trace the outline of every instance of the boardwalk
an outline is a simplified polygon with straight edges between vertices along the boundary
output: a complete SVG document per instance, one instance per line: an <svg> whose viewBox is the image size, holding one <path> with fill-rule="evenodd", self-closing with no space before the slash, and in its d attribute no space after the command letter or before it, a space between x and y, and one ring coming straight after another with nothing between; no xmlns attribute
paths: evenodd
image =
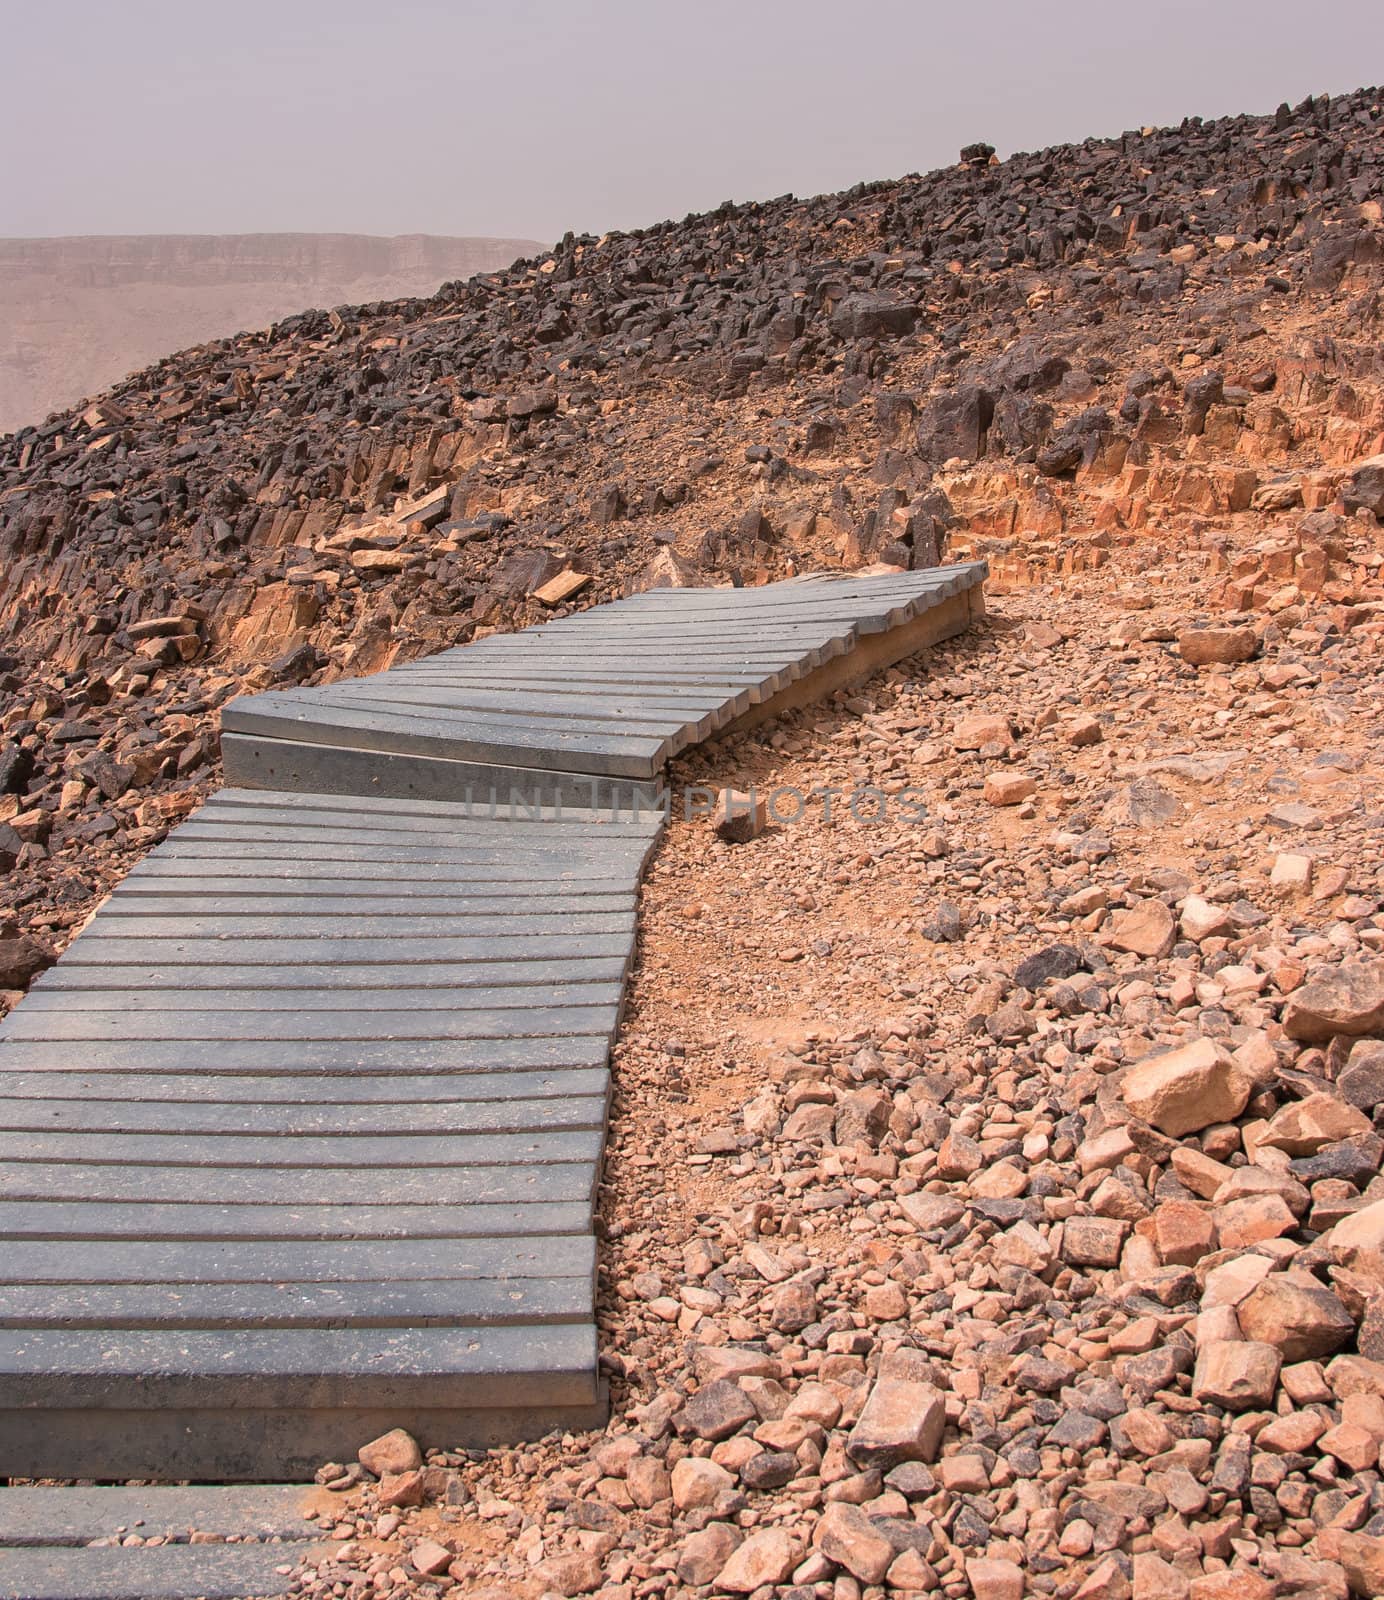
<svg viewBox="0 0 1384 1600"><path fill-rule="evenodd" d="M797 580L756 590L674 591L639 597L346 684L248 697L225 712L226 788L135 869L0 1031L0 1440L11 1475L231 1479L297 1476L397 1424L432 1442L484 1444L599 1423L605 1413L595 1347L592 1209L604 1138L609 1058L636 936L636 886L661 827L661 812L611 809L654 792L668 757L692 743L818 694L965 626L979 597L981 566L878 577Z"/></svg>

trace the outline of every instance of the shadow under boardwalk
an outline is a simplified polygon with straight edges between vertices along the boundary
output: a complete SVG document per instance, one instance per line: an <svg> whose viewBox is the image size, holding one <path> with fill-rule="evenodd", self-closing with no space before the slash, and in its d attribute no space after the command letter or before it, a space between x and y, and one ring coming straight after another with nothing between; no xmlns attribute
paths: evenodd
<svg viewBox="0 0 1384 1600"><path fill-rule="evenodd" d="M426 1444L480 1445L599 1425L605 1414L595 1346L592 1206L605 1132L609 1057L635 941L637 885L663 820L652 798L667 760L687 745L816 697L962 629L979 608L983 565L906 574L801 579L757 589L660 591L360 680L242 699L223 716L228 787L141 862L0 1029L0 1444L9 1475L238 1480L300 1476L390 1427L405 1426Z"/></svg>

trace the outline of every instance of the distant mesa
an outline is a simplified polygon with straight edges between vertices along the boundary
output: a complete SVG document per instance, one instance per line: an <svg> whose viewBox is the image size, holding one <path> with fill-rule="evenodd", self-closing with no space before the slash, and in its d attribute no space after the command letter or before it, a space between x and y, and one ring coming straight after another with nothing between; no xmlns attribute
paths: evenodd
<svg viewBox="0 0 1384 1600"><path fill-rule="evenodd" d="M179 349L261 326L306 309L430 294L443 282L499 269L546 248L533 240L405 235L390 237L335 234L292 234L95 236L40 239L0 239L0 433L40 422L50 413L105 390L125 376Z"/></svg>

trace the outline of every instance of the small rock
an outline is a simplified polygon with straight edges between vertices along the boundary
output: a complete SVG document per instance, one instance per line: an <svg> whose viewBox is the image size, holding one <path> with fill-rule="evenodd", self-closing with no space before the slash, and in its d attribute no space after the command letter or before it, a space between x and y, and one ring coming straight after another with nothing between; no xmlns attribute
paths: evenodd
<svg viewBox="0 0 1384 1600"><path fill-rule="evenodd" d="M1325 1286L1280 1272L1267 1277L1238 1307L1238 1320L1246 1338L1276 1347L1285 1362L1296 1363L1331 1355L1353 1336L1356 1324L1335 1294Z"/></svg>
<svg viewBox="0 0 1384 1600"><path fill-rule="evenodd" d="M1346 1065L1337 1080L1336 1087L1342 1098L1349 1104L1366 1111L1371 1111L1384 1103L1384 1041L1372 1040L1360 1040L1352 1047Z"/></svg>
<svg viewBox="0 0 1384 1600"><path fill-rule="evenodd" d="M1259 648L1258 638L1250 628L1202 628L1185 631L1178 638L1178 650L1183 660L1194 666L1241 663L1253 659Z"/></svg>
<svg viewBox="0 0 1384 1600"><path fill-rule="evenodd" d="M1063 1260L1072 1265L1110 1268L1118 1264L1129 1228L1127 1221L1102 1217L1071 1217L1064 1223L1061 1252Z"/></svg>
<svg viewBox="0 0 1384 1600"><path fill-rule="evenodd" d="M1303 853L1282 852L1275 857L1270 874L1270 885L1282 895L1286 896L1307 892L1311 887L1313 872L1313 858Z"/></svg>
<svg viewBox="0 0 1384 1600"><path fill-rule="evenodd" d="M1363 1600L1374 1600L1384 1594L1384 1538L1373 1534L1343 1531L1338 1535L1336 1547L1337 1556L1344 1571L1351 1593Z"/></svg>
<svg viewBox="0 0 1384 1600"><path fill-rule="evenodd" d="M1273 1345L1250 1341L1217 1340L1208 1343L1199 1350L1193 1378L1194 1398L1237 1411L1270 1407L1273 1399L1281 1365L1280 1352Z"/></svg>
<svg viewBox="0 0 1384 1600"><path fill-rule="evenodd" d="M753 791L746 793L729 789L718 790L712 816L712 827L718 837L729 843L743 844L762 834L768 826L768 811L767 800Z"/></svg>
<svg viewBox="0 0 1384 1600"><path fill-rule="evenodd" d="M1384 1199L1363 1207L1335 1224L1325 1238L1338 1259L1348 1260L1354 1252L1384 1253Z"/></svg>
<svg viewBox="0 0 1384 1600"><path fill-rule="evenodd" d="M1183 901L1180 909L1179 924L1180 932L1185 939L1199 944L1207 938L1228 936L1233 930L1233 924L1226 908L1212 903L1199 896L1189 895Z"/></svg>
<svg viewBox="0 0 1384 1600"><path fill-rule="evenodd" d="M786 1333L796 1333L807 1327L818 1318L816 1293L811 1284L803 1280L793 1280L780 1286L774 1294L770 1320L776 1330Z"/></svg>
<svg viewBox="0 0 1384 1600"><path fill-rule="evenodd" d="M735 1594L749 1594L767 1585L771 1586L786 1582L800 1558L800 1548L783 1530L771 1529L753 1533L732 1553L715 1580L719 1588Z"/></svg>
<svg viewBox="0 0 1384 1600"><path fill-rule="evenodd" d="M1316 1093L1283 1106L1271 1119L1257 1139L1257 1146L1276 1148L1294 1157L1314 1156L1322 1147L1371 1133L1373 1125L1369 1117L1333 1094Z"/></svg>
<svg viewBox="0 0 1384 1600"><path fill-rule="evenodd" d="M1271 1581L1251 1569L1238 1565L1233 1569L1207 1574L1191 1579L1187 1600L1273 1600L1276 1588Z"/></svg>
<svg viewBox="0 0 1384 1600"><path fill-rule="evenodd" d="M1194 1265L1216 1247L1216 1232L1213 1219L1207 1211L1192 1202L1173 1200L1158 1206L1150 1219L1138 1225L1138 1231L1151 1239L1163 1265Z"/></svg>
<svg viewBox="0 0 1384 1600"><path fill-rule="evenodd" d="M959 1221L965 1213L964 1205L952 1196L931 1194L925 1191L920 1191L913 1194L899 1197L898 1203L906 1218L921 1232L925 1233L948 1229Z"/></svg>
<svg viewBox="0 0 1384 1600"><path fill-rule="evenodd" d="M1063 730L1063 736L1067 744L1075 748L1084 748L1103 742L1103 730L1097 718L1088 714L1075 717L1066 724Z"/></svg>
<svg viewBox="0 0 1384 1600"><path fill-rule="evenodd" d="M685 1405L679 1420L690 1432L703 1439L718 1441L729 1437L757 1416L754 1406L734 1382L722 1379L705 1384Z"/></svg>
<svg viewBox="0 0 1384 1600"><path fill-rule="evenodd" d="M682 1544L676 1569L678 1577L686 1584L697 1586L706 1585L714 1582L744 1538L742 1531L725 1522L712 1522L705 1528L686 1537Z"/></svg>
<svg viewBox="0 0 1384 1600"><path fill-rule="evenodd" d="M1023 1600L1025 1582L1023 1570L1015 1563L1006 1560L983 1558L967 1558L965 1565L966 1577L975 1600Z"/></svg>
<svg viewBox="0 0 1384 1600"><path fill-rule="evenodd" d="M1243 1249L1284 1235L1294 1230L1297 1224L1297 1218L1282 1196L1276 1193L1260 1193L1217 1205L1216 1220L1219 1245L1224 1250Z"/></svg>
<svg viewBox="0 0 1384 1600"><path fill-rule="evenodd" d="M0 935L0 989L21 990L27 987L31 980L56 960L55 952L41 941L26 934Z"/></svg>
<svg viewBox="0 0 1384 1600"><path fill-rule="evenodd" d="M1008 719L999 715L982 714L961 719L955 726L952 733L952 746L958 751L973 751L997 744L1007 746L1012 743L1012 731Z"/></svg>
<svg viewBox="0 0 1384 1600"><path fill-rule="evenodd" d="M877 1380L847 1442L847 1453L860 1466L874 1465L885 1471L905 1461L934 1462L945 1425L945 1401L942 1393L929 1384L898 1378L882 1378Z"/></svg>
<svg viewBox="0 0 1384 1600"><path fill-rule="evenodd" d="M1223 1045L1204 1037L1184 1047L1139 1062L1126 1074L1120 1086L1121 1097L1134 1114L1171 1137L1179 1137L1218 1123L1230 1122L1242 1114L1252 1087Z"/></svg>
<svg viewBox="0 0 1384 1600"><path fill-rule="evenodd" d="M1162 900L1146 898L1129 908L1115 913L1110 919L1109 942L1116 949L1149 958L1159 959L1171 952L1176 936L1176 923L1171 910Z"/></svg>
<svg viewBox="0 0 1384 1600"><path fill-rule="evenodd" d="M1036 990L1050 980L1070 978L1083 969L1084 963L1080 951L1068 944L1054 944L1027 957L1015 970L1014 978L1017 985L1027 990Z"/></svg>
<svg viewBox="0 0 1384 1600"><path fill-rule="evenodd" d="M799 1463L795 1455L786 1451L774 1451L764 1450L750 1458L740 1469L740 1480L748 1489L765 1490L781 1487L791 1481L799 1471Z"/></svg>
<svg viewBox="0 0 1384 1600"><path fill-rule="evenodd" d="M1344 962L1339 966L1317 974L1290 996L1284 1011L1283 1025L1288 1037L1306 1042L1326 1042L1338 1035L1357 1036L1384 1032L1384 960L1361 960Z"/></svg>
<svg viewBox="0 0 1384 1600"><path fill-rule="evenodd" d="M671 1490L674 1503L682 1511L713 1505L719 1495L734 1487L734 1475L725 1468L706 1458L690 1456L676 1462L671 1473Z"/></svg>
<svg viewBox="0 0 1384 1600"><path fill-rule="evenodd" d="M415 1469L407 1472L382 1475L377 1488L376 1497L380 1505L388 1507L415 1506L421 1504L424 1496L424 1475L421 1470Z"/></svg>
<svg viewBox="0 0 1384 1600"><path fill-rule="evenodd" d="M361 1465L377 1477L407 1473L422 1466L422 1454L416 1441L404 1429L394 1429L361 1447L357 1454Z"/></svg>
<svg viewBox="0 0 1384 1600"><path fill-rule="evenodd" d="M991 772L985 779L983 790L983 799L994 807L1006 807L1020 804L1037 792L1037 781L1028 774L1017 772Z"/></svg>
<svg viewBox="0 0 1384 1600"><path fill-rule="evenodd" d="M590 1593L601 1587L603 1581L602 1558L593 1552L577 1551L558 1554L541 1561L533 1570L533 1575L545 1591L568 1597Z"/></svg>
<svg viewBox="0 0 1384 1600"><path fill-rule="evenodd" d="M446 1572L453 1559L453 1551L434 1540L426 1539L413 1546L410 1555L411 1563L418 1572L424 1575L433 1576ZM558 1593L568 1595L586 1591L576 1589L559 1589Z"/></svg>
<svg viewBox="0 0 1384 1600"><path fill-rule="evenodd" d="M876 1531L869 1517L856 1506L835 1501L827 1506L815 1529L812 1543L826 1557L844 1568L863 1583L874 1584L882 1580L895 1555L891 1543Z"/></svg>

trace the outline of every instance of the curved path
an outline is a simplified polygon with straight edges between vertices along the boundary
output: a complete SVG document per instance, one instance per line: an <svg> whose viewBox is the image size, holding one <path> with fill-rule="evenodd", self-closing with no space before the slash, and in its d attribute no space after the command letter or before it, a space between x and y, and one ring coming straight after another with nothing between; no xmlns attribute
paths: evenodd
<svg viewBox="0 0 1384 1600"><path fill-rule="evenodd" d="M605 1129L609 1057L636 935L636 886L664 819L653 800L667 759L691 743L802 703L964 628L979 608L983 565L906 574L801 579L757 589L660 591L447 652L364 680L244 698L224 712L226 788L134 870L0 1030L0 1443L10 1475L246 1479L301 1476L392 1425L430 1442L485 1444L600 1423L605 1411L595 1348L592 1207Z"/></svg>

